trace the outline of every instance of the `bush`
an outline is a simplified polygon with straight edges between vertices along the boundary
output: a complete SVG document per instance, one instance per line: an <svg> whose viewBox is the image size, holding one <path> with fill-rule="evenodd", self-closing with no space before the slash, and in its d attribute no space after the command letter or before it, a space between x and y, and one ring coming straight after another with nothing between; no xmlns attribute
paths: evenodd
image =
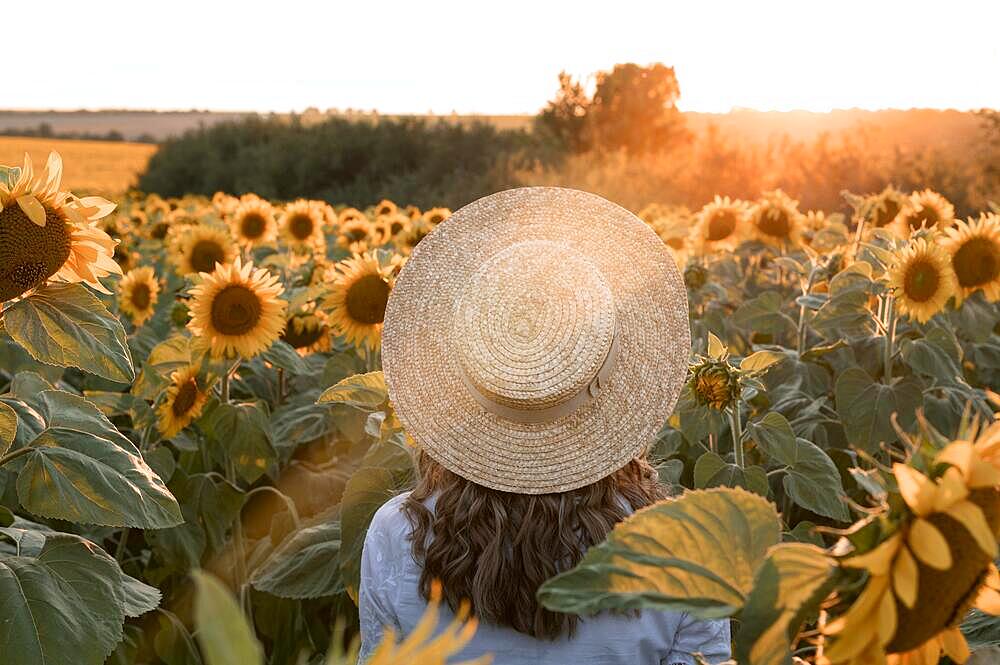
<svg viewBox="0 0 1000 665"><path fill-rule="evenodd" d="M254 117L191 131L166 142L151 160L139 183L139 189L167 196L190 194L210 195L219 190L238 195L251 191L272 199L313 198L360 206L385 198L426 207L444 205L454 208L498 190L517 186L515 172L547 162L552 153L526 131L499 130L483 122L461 125L415 119L352 121L335 117L307 127L298 117L290 121Z"/></svg>

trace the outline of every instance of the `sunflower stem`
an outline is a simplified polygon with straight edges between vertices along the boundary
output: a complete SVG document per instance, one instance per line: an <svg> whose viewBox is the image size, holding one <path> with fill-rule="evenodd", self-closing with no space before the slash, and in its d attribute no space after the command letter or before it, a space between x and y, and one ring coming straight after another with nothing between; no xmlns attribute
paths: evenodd
<svg viewBox="0 0 1000 665"><path fill-rule="evenodd" d="M736 465L741 469L745 467L745 460L742 442L742 426L740 414L740 403L738 401L730 407L729 412L735 459Z"/></svg>
<svg viewBox="0 0 1000 665"><path fill-rule="evenodd" d="M884 374L883 378L886 385L890 385L892 378L892 364L894 356L894 352L896 325L896 311L894 305L894 295L888 294L885 298L885 329L884 360Z"/></svg>
<svg viewBox="0 0 1000 665"><path fill-rule="evenodd" d="M856 231L856 235L852 246L851 257L856 259L859 251L865 225L867 220L864 216L860 218Z"/></svg>
<svg viewBox="0 0 1000 665"><path fill-rule="evenodd" d="M800 309L797 333L797 352L800 358L803 352L806 340L806 306L803 304ZM815 276L817 271L814 266L810 271L807 282L803 290L803 295L808 296L814 284Z"/></svg>
<svg viewBox="0 0 1000 665"><path fill-rule="evenodd" d="M34 449L30 446L26 446L2 456L0 456L0 467L19 457L29 453Z"/></svg>
<svg viewBox="0 0 1000 665"><path fill-rule="evenodd" d="M239 597L241 609L252 623L252 610L249 594L245 592L247 574L246 569L246 550L242 520L242 505L233 526L234 555L235 563L235 584ZM227 455L226 478L232 485L238 487L235 463L231 455Z"/></svg>

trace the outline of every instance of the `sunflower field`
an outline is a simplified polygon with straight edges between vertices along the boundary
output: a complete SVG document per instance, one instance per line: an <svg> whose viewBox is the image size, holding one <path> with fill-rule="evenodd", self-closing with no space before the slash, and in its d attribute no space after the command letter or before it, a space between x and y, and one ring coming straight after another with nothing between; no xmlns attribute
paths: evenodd
<svg viewBox="0 0 1000 665"><path fill-rule="evenodd" d="M421 210L384 200L364 210L311 200L271 201L253 195L171 198L130 193L115 203L62 190L61 159L53 153L44 168L0 165L0 664L353 664L361 548L368 523L379 505L413 483L413 444L395 418L380 370L380 328L395 278L415 246L451 213L445 208ZM570 570L544 584L538 597L552 609L585 614L608 609L659 608L733 620L734 661L746 665L910 663L966 662L971 651L1000 644L1000 574L995 566L1000 516L1000 219L995 209L961 221L945 198L930 190L905 193L888 186L883 192L845 196L849 214L806 211L779 189L748 202L718 196L698 211L657 203L636 212L673 251L687 284L694 345L689 382L650 453L662 479L678 497L635 514ZM476 622L463 612L452 625L434 630L439 590L420 629L399 645L389 635L371 663L442 664L472 636Z"/></svg>

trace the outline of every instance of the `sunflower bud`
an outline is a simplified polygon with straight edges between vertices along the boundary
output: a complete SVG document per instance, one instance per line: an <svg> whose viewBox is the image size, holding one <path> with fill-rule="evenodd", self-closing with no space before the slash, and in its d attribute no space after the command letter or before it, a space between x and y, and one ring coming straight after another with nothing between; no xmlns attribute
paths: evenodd
<svg viewBox="0 0 1000 665"><path fill-rule="evenodd" d="M703 265L695 263L689 263L685 269L684 274L684 280L688 289L692 291L698 291L707 283L708 277L708 272Z"/></svg>
<svg viewBox="0 0 1000 665"><path fill-rule="evenodd" d="M698 403L715 409L722 410L734 404L739 397L740 389L739 372L726 361L721 361L705 359L693 367L690 382L691 389Z"/></svg>

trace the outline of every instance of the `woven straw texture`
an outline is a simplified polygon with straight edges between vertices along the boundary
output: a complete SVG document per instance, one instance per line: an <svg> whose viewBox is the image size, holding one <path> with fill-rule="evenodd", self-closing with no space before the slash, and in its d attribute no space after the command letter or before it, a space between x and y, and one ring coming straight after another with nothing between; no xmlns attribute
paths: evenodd
<svg viewBox="0 0 1000 665"><path fill-rule="evenodd" d="M430 456L457 475L490 488L525 494L562 492L588 485L619 469L647 448L675 406L691 355L686 290L670 252L652 230L632 213L593 194L561 188L523 188L500 192L464 206L422 240L398 276L386 310L382 344L382 362L390 397L405 429ZM612 375L592 399L576 410L546 422L519 422L498 415L480 404L482 399L522 411L556 408L587 388L617 336Z"/></svg>

